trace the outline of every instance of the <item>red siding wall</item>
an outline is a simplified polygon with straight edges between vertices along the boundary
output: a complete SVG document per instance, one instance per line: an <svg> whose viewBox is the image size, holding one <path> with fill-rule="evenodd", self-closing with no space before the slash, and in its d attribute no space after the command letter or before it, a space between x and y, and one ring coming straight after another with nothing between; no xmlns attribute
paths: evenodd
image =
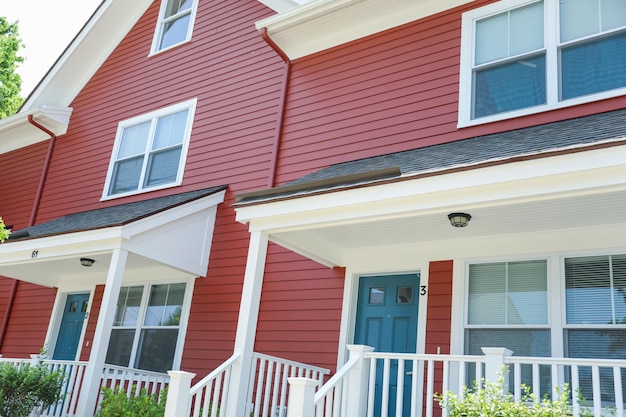
<svg viewBox="0 0 626 417"><path fill-rule="evenodd" d="M461 12L493 2L493 0L478 0L461 7L297 60L293 66L278 176L279 183L289 181L330 164L442 143L619 108L626 106L626 97L618 98L510 120L462 129L457 129L461 26Z"/></svg>
<svg viewBox="0 0 626 417"><path fill-rule="evenodd" d="M425 353L437 353L446 354L450 353L451 306L452 302L452 278L453 260L431 262L429 267L428 300L428 306L426 332L426 340Z"/></svg>

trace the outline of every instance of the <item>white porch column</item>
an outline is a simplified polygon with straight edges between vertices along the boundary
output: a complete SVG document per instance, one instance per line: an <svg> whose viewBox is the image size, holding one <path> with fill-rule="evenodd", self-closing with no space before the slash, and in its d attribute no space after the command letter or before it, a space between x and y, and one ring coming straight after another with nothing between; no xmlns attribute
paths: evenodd
<svg viewBox="0 0 626 417"><path fill-rule="evenodd" d="M251 233L238 320L234 351L240 353L238 360L233 364L229 386L228 400L225 417L235 417L244 415L247 398L248 380L250 375L252 358L256 333L260 300L262 284L267 253L268 239L267 233L255 231Z"/></svg>
<svg viewBox="0 0 626 417"><path fill-rule="evenodd" d="M115 311L117 300L119 296L123 275L125 268L128 252L120 249L115 249L112 254L112 257L106 281L102 300L92 345L89 361L84 374L84 380L79 399L77 412L76 416L92 416L95 408L101 382L101 378L109 342Z"/></svg>
<svg viewBox="0 0 626 417"><path fill-rule="evenodd" d="M503 348L481 347L482 350L486 357L485 370L485 381L492 383L497 383L500 378L503 377L503 391L508 391L508 367L505 367L505 358L510 356L514 353L507 348Z"/></svg>

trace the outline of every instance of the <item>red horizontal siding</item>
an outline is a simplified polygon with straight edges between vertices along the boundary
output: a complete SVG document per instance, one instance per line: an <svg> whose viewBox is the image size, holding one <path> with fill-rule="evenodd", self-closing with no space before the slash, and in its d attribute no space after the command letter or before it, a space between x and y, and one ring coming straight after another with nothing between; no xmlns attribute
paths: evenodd
<svg viewBox="0 0 626 417"><path fill-rule="evenodd" d="M435 262L430 262L429 269L428 292L428 302L426 332L426 342L425 353L435 353L450 354L451 307L452 303L452 275L453 261L437 261Z"/></svg>
<svg viewBox="0 0 626 417"><path fill-rule="evenodd" d="M1 352L4 357L15 358L28 358L30 354L38 354L44 346L45 337L56 293L56 289L38 286L20 281L18 286L14 303Z"/></svg>

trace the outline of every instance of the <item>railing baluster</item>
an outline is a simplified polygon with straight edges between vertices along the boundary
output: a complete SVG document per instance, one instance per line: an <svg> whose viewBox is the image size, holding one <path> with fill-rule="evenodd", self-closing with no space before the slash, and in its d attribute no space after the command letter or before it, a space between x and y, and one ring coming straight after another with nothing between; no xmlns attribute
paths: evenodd
<svg viewBox="0 0 626 417"><path fill-rule="evenodd" d="M376 367L378 359L376 358L371 358L370 367L370 374L368 390L367 417L373 417L374 413L375 384L376 374Z"/></svg>
<svg viewBox="0 0 626 417"><path fill-rule="evenodd" d="M533 362L532 367L532 381L533 387L532 391L535 396L535 400L538 401L541 399L540 384L539 364Z"/></svg>
<svg viewBox="0 0 626 417"><path fill-rule="evenodd" d="M383 361L383 377L382 388L381 413L381 417L388 417L388 410L386 406L389 400L389 391L390 369L390 358L386 357Z"/></svg>
<svg viewBox="0 0 626 417"><path fill-rule="evenodd" d="M426 417L432 417L433 413L433 402L432 400L434 392L434 362L431 358L428 362L427 390L426 398L429 399L426 405Z"/></svg>
<svg viewBox="0 0 626 417"><path fill-rule="evenodd" d="M404 359L398 359L397 372L397 380L396 385L397 383L396 400L396 412L395 417L402 417L403 407L403 402L404 380Z"/></svg>
<svg viewBox="0 0 626 417"><path fill-rule="evenodd" d="M570 388L571 388L573 403L573 412L575 417L580 417L580 406L579 401L577 401L576 395L578 394L580 386L579 383L579 370L578 365L573 364L570 369L571 373L572 383Z"/></svg>
<svg viewBox="0 0 626 417"><path fill-rule="evenodd" d="M513 365L514 379L514 397L516 400L520 400L522 396L521 389L521 364L519 363L514 363Z"/></svg>
<svg viewBox="0 0 626 417"><path fill-rule="evenodd" d="M600 378L599 370L599 366L595 365L592 368L592 378L593 394L594 416L601 416L602 405L601 404Z"/></svg>

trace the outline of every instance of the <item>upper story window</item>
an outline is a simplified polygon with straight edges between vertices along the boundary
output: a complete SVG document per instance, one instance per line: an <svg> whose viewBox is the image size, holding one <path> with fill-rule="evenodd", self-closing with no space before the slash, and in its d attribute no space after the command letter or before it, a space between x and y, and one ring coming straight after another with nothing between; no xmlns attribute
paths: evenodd
<svg viewBox="0 0 626 417"><path fill-rule="evenodd" d="M626 94L626 0L512 0L499 2L463 14L459 111L459 126L468 125L504 119Z"/></svg>
<svg viewBox="0 0 626 417"><path fill-rule="evenodd" d="M152 53L156 53L192 39L191 38L198 2L198 0L163 0L162 2L152 47Z"/></svg>
<svg viewBox="0 0 626 417"><path fill-rule="evenodd" d="M195 110L196 98L182 103L124 121L119 124L104 190L103 198L109 198L178 185L182 182L184 167Z"/></svg>

